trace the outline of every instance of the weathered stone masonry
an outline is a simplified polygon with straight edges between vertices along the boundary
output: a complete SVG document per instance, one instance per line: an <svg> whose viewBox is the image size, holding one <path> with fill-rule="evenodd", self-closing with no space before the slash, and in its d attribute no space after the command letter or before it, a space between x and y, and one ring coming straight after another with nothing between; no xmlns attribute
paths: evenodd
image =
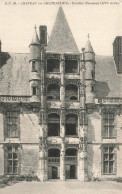
<svg viewBox="0 0 122 194"><path fill-rule="evenodd" d="M29 47L29 54L8 54L1 51L1 42L0 46L0 137L0 175L4 174L8 175L37 174L41 181L46 181L50 179L59 179L63 181L67 179L77 179L81 181L86 181L91 180L97 177L103 179L121 177L122 175L122 92L120 86L122 80L121 73L121 46L117 47L118 41L120 45L121 37L116 37L114 44L114 60L112 57L96 56L92 47L89 37L86 46L80 54L64 14L60 7L55 22L48 44L47 43L47 26L39 26L40 33L39 40L35 26L33 39ZM115 68L117 65L117 73Z"/></svg>

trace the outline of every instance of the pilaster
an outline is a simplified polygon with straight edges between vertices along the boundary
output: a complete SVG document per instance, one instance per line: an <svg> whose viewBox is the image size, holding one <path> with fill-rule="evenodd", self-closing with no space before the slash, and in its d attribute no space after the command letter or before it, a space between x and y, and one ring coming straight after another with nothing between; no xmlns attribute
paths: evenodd
<svg viewBox="0 0 122 194"><path fill-rule="evenodd" d="M60 92L61 106L62 107L64 108L65 106L65 81L64 77L65 71L64 73L65 65L65 58L64 54L61 54L60 59L60 65L61 79L61 85Z"/></svg>
<svg viewBox="0 0 122 194"><path fill-rule="evenodd" d="M48 178L48 170L47 153L47 140L46 142L47 134L47 121L46 106L45 91L44 74L45 76L44 67L45 62L44 59L44 51L42 47L41 56L41 103L40 116L39 114L40 119L39 121L40 127L40 131L39 135L40 133L39 146L40 144L39 149L39 175L38 175L41 181L46 181Z"/></svg>
<svg viewBox="0 0 122 194"><path fill-rule="evenodd" d="M79 121L79 151L78 153L79 157L78 174L78 179L81 181L86 181L87 179L87 122L86 107L85 102L86 104L85 86L85 68L84 53L82 53L82 55L80 57L80 104Z"/></svg>
<svg viewBox="0 0 122 194"><path fill-rule="evenodd" d="M65 181L65 138L62 137L61 147L60 156L60 180Z"/></svg>

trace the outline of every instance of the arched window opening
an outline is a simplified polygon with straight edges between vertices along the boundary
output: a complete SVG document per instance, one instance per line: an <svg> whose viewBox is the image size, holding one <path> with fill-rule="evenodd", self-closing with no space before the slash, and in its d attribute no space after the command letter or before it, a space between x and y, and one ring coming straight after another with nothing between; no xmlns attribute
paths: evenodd
<svg viewBox="0 0 122 194"><path fill-rule="evenodd" d="M48 157L60 157L60 150L58 149L52 148L48 150Z"/></svg>
<svg viewBox="0 0 122 194"><path fill-rule="evenodd" d="M50 114L48 116L48 136L60 136L60 116L58 114L54 113Z"/></svg>
<svg viewBox="0 0 122 194"><path fill-rule="evenodd" d="M77 156L77 149L73 148L70 148L66 149L66 156Z"/></svg>
<svg viewBox="0 0 122 194"><path fill-rule="evenodd" d="M74 100L74 101L78 100L78 87L77 86L73 84L70 84L66 86L65 90L66 100L70 101L68 100Z"/></svg>
<svg viewBox="0 0 122 194"><path fill-rule="evenodd" d="M60 87L56 84L50 84L49 86L48 84L47 91L47 99L50 100L60 100Z"/></svg>
<svg viewBox="0 0 122 194"><path fill-rule="evenodd" d="M67 116L66 114L66 121L65 132L66 130L65 134L68 136L72 136L77 135L78 120L77 115L72 114L68 114Z"/></svg>
<svg viewBox="0 0 122 194"><path fill-rule="evenodd" d="M56 59L47 59L47 72L49 73L53 73L60 72L60 60Z"/></svg>
<svg viewBox="0 0 122 194"><path fill-rule="evenodd" d="M76 60L65 60L65 73L78 73L78 61Z"/></svg>

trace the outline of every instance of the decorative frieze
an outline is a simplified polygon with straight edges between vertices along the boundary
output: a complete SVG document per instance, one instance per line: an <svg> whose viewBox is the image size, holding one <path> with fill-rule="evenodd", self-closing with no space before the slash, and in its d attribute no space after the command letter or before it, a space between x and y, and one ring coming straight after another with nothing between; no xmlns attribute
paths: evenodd
<svg viewBox="0 0 122 194"><path fill-rule="evenodd" d="M60 115L61 114L61 110L59 109L47 109L47 114L54 113L56 113Z"/></svg>
<svg viewBox="0 0 122 194"><path fill-rule="evenodd" d="M60 54L48 53L46 53L46 58L49 59L60 59Z"/></svg>
<svg viewBox="0 0 122 194"><path fill-rule="evenodd" d="M122 104L122 98L96 98L95 101L96 104Z"/></svg>
<svg viewBox="0 0 122 194"><path fill-rule="evenodd" d="M50 148L54 148L57 149L55 148L61 149L61 144L47 144L47 146L48 150Z"/></svg>
<svg viewBox="0 0 122 194"><path fill-rule="evenodd" d="M29 103L30 101L31 96L18 96L4 95L0 95L0 102L10 102L15 103L16 102L20 103L21 102L25 103Z"/></svg>
<svg viewBox="0 0 122 194"><path fill-rule="evenodd" d="M66 109L66 114L73 113L73 114L77 114L78 115L80 111L79 109L74 110L76 109Z"/></svg>
<svg viewBox="0 0 122 194"><path fill-rule="evenodd" d="M79 144L70 144L66 142L65 146L66 150L68 148L74 148L78 149L79 148Z"/></svg>
<svg viewBox="0 0 122 194"><path fill-rule="evenodd" d="M65 59L74 59L79 60L80 59L80 55L78 55L66 54L65 57Z"/></svg>
<svg viewBox="0 0 122 194"><path fill-rule="evenodd" d="M65 79L65 85L71 84L75 84L75 85L79 86L80 82L80 79Z"/></svg>
<svg viewBox="0 0 122 194"><path fill-rule="evenodd" d="M50 78L51 79L46 78L45 81L45 85L54 84L62 85L61 84L61 83L60 79Z"/></svg>

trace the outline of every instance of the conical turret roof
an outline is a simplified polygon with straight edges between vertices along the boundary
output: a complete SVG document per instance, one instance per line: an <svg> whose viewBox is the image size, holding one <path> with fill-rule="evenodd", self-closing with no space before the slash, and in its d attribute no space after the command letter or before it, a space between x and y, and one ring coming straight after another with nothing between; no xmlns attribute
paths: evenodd
<svg viewBox="0 0 122 194"><path fill-rule="evenodd" d="M86 45L85 52L93 52L94 54L94 51L90 41L88 40Z"/></svg>
<svg viewBox="0 0 122 194"><path fill-rule="evenodd" d="M79 51L73 36L70 28L67 21L62 8L61 6L58 11L58 12L53 28L49 41L47 47L47 51L58 52L68 52L79 53Z"/></svg>
<svg viewBox="0 0 122 194"><path fill-rule="evenodd" d="M36 27L35 25L34 30L34 32L32 40L30 45L35 44L40 44L40 42L37 34Z"/></svg>

